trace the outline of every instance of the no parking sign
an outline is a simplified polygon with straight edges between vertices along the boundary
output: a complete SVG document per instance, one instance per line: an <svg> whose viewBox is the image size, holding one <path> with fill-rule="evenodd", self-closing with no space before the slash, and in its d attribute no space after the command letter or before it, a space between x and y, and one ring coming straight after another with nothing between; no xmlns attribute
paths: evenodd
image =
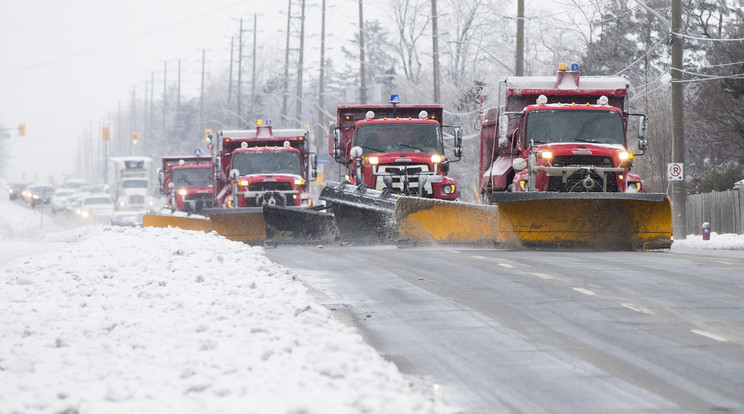
<svg viewBox="0 0 744 414"><path fill-rule="evenodd" d="M683 163L667 163L668 181L684 181L684 172Z"/></svg>

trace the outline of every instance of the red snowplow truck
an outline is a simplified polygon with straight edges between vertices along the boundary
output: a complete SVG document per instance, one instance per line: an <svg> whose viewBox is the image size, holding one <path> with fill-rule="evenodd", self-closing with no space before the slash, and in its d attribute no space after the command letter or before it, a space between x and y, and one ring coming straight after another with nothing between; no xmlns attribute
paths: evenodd
<svg viewBox="0 0 744 414"><path fill-rule="evenodd" d="M459 161L461 154L461 132L459 127L453 127L454 145L454 160L445 159L443 107L439 105L400 105L397 95L393 95L390 105L347 105L337 107L337 122L330 124L329 153L344 170L343 183L328 182L322 192L320 198L330 203L342 236L359 236L360 225L367 229L361 232L376 236L377 241L389 241L395 234L394 212L397 199L401 196L454 201L458 196L458 189L454 180L447 176L450 162Z"/></svg>
<svg viewBox="0 0 744 414"><path fill-rule="evenodd" d="M227 130L218 132L215 143L211 136L209 145L212 152L212 167L209 171L213 194L212 201L213 207L201 209L202 217L156 214L146 214L143 220L145 226L160 227L172 226L190 230L213 231L229 239L254 244L292 242L314 242L335 241L337 233L332 214L314 210L312 199L308 191L308 182L315 179L315 154L309 151L308 134L305 129L275 129L259 121L255 130Z"/></svg>
<svg viewBox="0 0 744 414"><path fill-rule="evenodd" d="M313 209L313 201L308 190L309 182L315 180L317 167L316 153L309 151L308 132L303 129L275 129L259 120L255 130L222 130L211 145L213 156L213 172L214 208L203 210L208 214L213 229L229 238L252 243L259 242L298 242L333 241L337 237L332 214Z"/></svg>
<svg viewBox="0 0 744 414"><path fill-rule="evenodd" d="M628 150L629 118L638 118L638 156L646 151L646 115L628 113L628 80L621 77L581 77L576 63L568 70L562 64L555 76L505 77L499 84L499 107L481 111L479 182L483 202L495 207L460 204L456 207L434 206L424 216L400 217L402 234L413 239L431 238L442 241L469 242L489 242L535 246L604 249L644 249L667 248L671 245L671 203L666 195L645 193L641 179L631 172L634 154Z"/></svg>
<svg viewBox="0 0 744 414"><path fill-rule="evenodd" d="M284 206L312 206L312 199L308 189L308 182L315 179L315 154L308 151L308 132L303 129L282 129L272 130L272 125L263 125L260 121L256 130L228 130L219 132L214 155L215 159L214 174L215 206L223 208L248 207L259 207L265 204Z"/></svg>
<svg viewBox="0 0 744 414"><path fill-rule="evenodd" d="M166 207L174 211L179 211L189 213L200 213L203 208L209 208L213 206L212 178L213 174L211 157L195 155L191 156L170 156L162 157L162 166L159 172L159 192L167 197Z"/></svg>

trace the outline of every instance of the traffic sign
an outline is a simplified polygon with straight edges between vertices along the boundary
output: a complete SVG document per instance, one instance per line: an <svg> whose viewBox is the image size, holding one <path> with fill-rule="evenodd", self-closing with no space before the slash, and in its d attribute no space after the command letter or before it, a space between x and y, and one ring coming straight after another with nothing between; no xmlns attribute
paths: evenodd
<svg viewBox="0 0 744 414"><path fill-rule="evenodd" d="M667 163L668 181L684 181L684 172L683 163Z"/></svg>

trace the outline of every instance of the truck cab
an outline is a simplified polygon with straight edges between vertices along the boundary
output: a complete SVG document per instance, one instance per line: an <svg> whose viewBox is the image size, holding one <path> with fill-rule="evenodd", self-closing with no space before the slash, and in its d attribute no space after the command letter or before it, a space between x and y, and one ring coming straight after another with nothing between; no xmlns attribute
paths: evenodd
<svg viewBox="0 0 744 414"><path fill-rule="evenodd" d="M538 191L543 192L643 192L641 178L630 172L634 155L628 149L628 119L632 116L639 117L639 148L642 155L646 148L645 133L646 115L626 113L628 80L618 77L579 77L578 67L571 70L560 69L555 77L513 77L503 79L504 105L485 112L482 116L481 141L481 191L486 202L492 201L493 195L502 192Z"/></svg>
<svg viewBox="0 0 744 414"><path fill-rule="evenodd" d="M454 200L458 198L458 189L454 180L447 176L449 163L461 159L461 140L460 129L455 126L455 160L446 160L442 120L443 110L442 105L398 105L396 99L391 99L391 105L351 105L338 107L337 123L331 125L331 138L329 142L329 152L339 164L346 166L345 180L357 185L364 185L377 190L386 190L395 193L421 197Z"/></svg>
<svg viewBox="0 0 744 414"><path fill-rule="evenodd" d="M161 194L165 195L167 200L166 207L179 211L191 213L199 213L204 208L210 208L213 204L212 162L209 157L195 155L193 156L170 156L162 158L162 166L159 172L159 189Z"/></svg>
<svg viewBox="0 0 744 414"><path fill-rule="evenodd" d="M215 205L223 207L257 207L265 204L285 206L298 206L311 207L313 203L308 187L309 182L315 178L315 153L308 152L307 131L302 129L281 129L273 130L271 126L259 122L256 130L221 131L215 156L214 173Z"/></svg>

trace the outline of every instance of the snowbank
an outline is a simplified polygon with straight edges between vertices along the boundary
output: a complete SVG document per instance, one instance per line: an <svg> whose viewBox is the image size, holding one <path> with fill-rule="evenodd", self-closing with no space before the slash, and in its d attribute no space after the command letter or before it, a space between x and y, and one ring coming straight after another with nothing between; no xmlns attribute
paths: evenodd
<svg viewBox="0 0 744 414"><path fill-rule="evenodd" d="M34 242L1 237L0 249L6 250L22 243L21 254L0 267L0 399L1 413L436 413L453 411L416 386L365 342L357 332L334 319L328 309L317 304L292 274L265 258L263 249L232 242L215 235L172 229L89 227L50 234ZM7 215L0 220L3 231L9 228Z"/></svg>

